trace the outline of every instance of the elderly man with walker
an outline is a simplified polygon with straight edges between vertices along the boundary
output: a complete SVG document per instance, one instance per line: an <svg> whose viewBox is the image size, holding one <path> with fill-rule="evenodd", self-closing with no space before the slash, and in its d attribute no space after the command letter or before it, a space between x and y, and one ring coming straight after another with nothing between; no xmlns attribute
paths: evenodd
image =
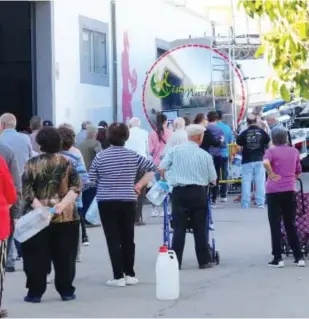
<svg viewBox="0 0 309 319"><path fill-rule="evenodd" d="M169 184L173 188L172 193L172 216L174 228L172 243L172 248L175 252L177 256L180 268L181 268L188 217L191 219L195 243L196 254L200 270L201 269L211 268L208 247L208 219L209 215L208 208L208 189L210 184L215 184L217 176L212 157L205 151L199 147L202 142L205 128L202 125L194 124L187 127L188 137L188 142L175 146L169 150L159 166L160 171L162 176L166 178Z"/></svg>

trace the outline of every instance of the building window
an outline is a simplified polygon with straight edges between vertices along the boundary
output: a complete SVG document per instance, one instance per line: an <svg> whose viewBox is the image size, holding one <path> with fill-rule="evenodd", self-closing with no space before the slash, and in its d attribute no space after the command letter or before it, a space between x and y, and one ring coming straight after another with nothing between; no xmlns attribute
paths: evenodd
<svg viewBox="0 0 309 319"><path fill-rule="evenodd" d="M109 61L108 24L95 20L80 16L79 20L80 20L80 68L81 69L80 76L81 83L105 86L109 86Z"/></svg>

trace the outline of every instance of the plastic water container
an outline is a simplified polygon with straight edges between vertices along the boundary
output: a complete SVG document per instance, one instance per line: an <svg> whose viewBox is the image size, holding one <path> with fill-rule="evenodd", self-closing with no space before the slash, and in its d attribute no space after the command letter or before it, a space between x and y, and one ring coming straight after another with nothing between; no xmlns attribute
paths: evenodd
<svg viewBox="0 0 309 319"><path fill-rule="evenodd" d="M55 212L54 208L45 207L37 209L31 211L19 219L16 223L14 233L14 237L17 241L21 243L26 241L38 233L49 225L52 217Z"/></svg>
<svg viewBox="0 0 309 319"><path fill-rule="evenodd" d="M153 204L157 206L161 205L164 200L169 193L169 186L166 182L162 181L159 181L155 183L148 192L146 196L149 201Z"/></svg>
<svg viewBox="0 0 309 319"><path fill-rule="evenodd" d="M95 197L90 206L87 212L86 213L85 217L87 221L91 224L96 225L100 225L101 223L100 217L97 200L96 201L96 197Z"/></svg>
<svg viewBox="0 0 309 319"><path fill-rule="evenodd" d="M161 246L159 252L156 264L156 295L157 299L162 300L175 300L179 298L180 293L179 270L179 266L178 262L177 257L174 251L170 250L165 246Z"/></svg>

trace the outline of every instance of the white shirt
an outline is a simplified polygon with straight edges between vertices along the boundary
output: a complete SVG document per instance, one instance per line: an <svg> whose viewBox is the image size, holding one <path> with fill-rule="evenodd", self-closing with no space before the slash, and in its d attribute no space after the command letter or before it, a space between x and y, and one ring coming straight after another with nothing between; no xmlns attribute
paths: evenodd
<svg viewBox="0 0 309 319"><path fill-rule="evenodd" d="M146 158L148 157L148 132L145 130L141 129L138 127L134 127L130 129L130 133L129 138L126 143L125 146L126 148L134 151L138 154Z"/></svg>
<svg viewBox="0 0 309 319"><path fill-rule="evenodd" d="M182 144L188 141L188 134L186 130L184 129L179 129L175 131L168 140L164 150L164 154L167 154L168 150L175 146L178 145Z"/></svg>

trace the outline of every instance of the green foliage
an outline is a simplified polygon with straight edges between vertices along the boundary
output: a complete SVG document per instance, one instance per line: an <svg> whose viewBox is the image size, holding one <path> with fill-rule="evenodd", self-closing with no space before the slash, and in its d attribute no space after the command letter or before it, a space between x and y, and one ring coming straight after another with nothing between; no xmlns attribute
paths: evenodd
<svg viewBox="0 0 309 319"><path fill-rule="evenodd" d="M279 93L286 101L290 101L292 92L296 97L302 97L309 100L309 66L308 62L309 40L309 1L305 0L239 0L239 7L243 7L248 15L252 18L268 18L271 23L271 30L263 36L261 47L256 51L256 57L265 54L274 71L274 76L267 81L267 90L275 95Z"/></svg>

